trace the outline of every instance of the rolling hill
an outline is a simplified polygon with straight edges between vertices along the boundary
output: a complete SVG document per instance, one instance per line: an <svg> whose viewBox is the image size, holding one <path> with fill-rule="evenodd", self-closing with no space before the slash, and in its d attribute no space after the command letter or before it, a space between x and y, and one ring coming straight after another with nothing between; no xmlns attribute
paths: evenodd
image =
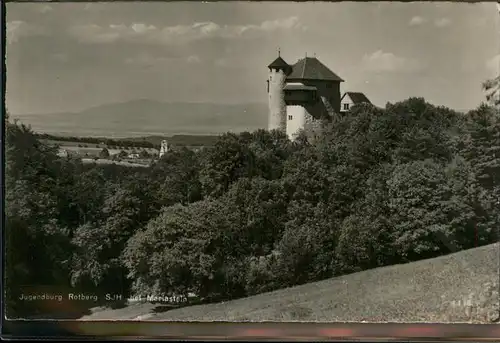
<svg viewBox="0 0 500 343"><path fill-rule="evenodd" d="M227 302L204 305L191 306L158 313L159 306L147 303L132 305L122 309L101 311L81 318L81 320L100 320L107 319L128 320L203 321L316 321L338 322L342 321L383 322L473 322L478 323L499 322L499 287L500 245L497 243L427 260L379 268L285 289Z"/></svg>
<svg viewBox="0 0 500 343"><path fill-rule="evenodd" d="M150 136L169 136L182 134L195 135L209 135L218 134L229 131L235 132L248 131L267 127L267 105L258 103L240 104L185 103L179 102L162 102L151 100L142 99L119 103L108 104L90 108L80 112L70 113L22 114L11 114L12 119L17 119L26 124L30 124L36 132L72 136L79 136L119 138Z"/></svg>

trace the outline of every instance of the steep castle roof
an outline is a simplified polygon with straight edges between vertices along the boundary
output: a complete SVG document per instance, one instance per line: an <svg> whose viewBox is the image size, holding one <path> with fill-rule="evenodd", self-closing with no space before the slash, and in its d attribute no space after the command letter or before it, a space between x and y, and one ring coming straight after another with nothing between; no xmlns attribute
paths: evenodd
<svg viewBox="0 0 500 343"><path fill-rule="evenodd" d="M363 93L359 92L346 92L342 97L341 101L347 94L353 102L355 104L363 103L367 103L371 104L371 102Z"/></svg>
<svg viewBox="0 0 500 343"><path fill-rule="evenodd" d="M279 55L268 67L268 68L273 69L286 69L290 68L290 67Z"/></svg>
<svg viewBox="0 0 500 343"><path fill-rule="evenodd" d="M288 75L288 79L318 80L327 81L333 81L341 82L345 81L333 72L316 58L314 57L305 57L292 66L292 72Z"/></svg>

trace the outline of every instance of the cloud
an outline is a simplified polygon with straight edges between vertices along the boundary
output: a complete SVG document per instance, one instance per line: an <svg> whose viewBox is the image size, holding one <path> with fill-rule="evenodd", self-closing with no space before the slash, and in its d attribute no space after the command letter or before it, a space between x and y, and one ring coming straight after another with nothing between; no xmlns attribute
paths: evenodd
<svg viewBox="0 0 500 343"><path fill-rule="evenodd" d="M486 67L488 70L492 75L492 76L496 76L500 74L500 54L499 54L489 59L486 63Z"/></svg>
<svg viewBox="0 0 500 343"><path fill-rule="evenodd" d="M81 42L84 43L99 43L97 44L106 43L110 43L115 41L120 38L120 34L117 29L113 28L111 24L107 30L100 26L95 24L88 25L81 25L73 26L70 30L70 34Z"/></svg>
<svg viewBox="0 0 500 343"><path fill-rule="evenodd" d="M450 25L451 25L451 20L448 18L445 17L437 19L434 22L435 26L441 28L446 27Z"/></svg>
<svg viewBox="0 0 500 343"><path fill-rule="evenodd" d="M12 44L16 43L23 37L42 35L46 34L46 30L44 28L29 24L23 21L11 21L6 23L6 32L7 44Z"/></svg>
<svg viewBox="0 0 500 343"><path fill-rule="evenodd" d="M83 43L105 44L119 41L158 44L176 44L210 38L222 38L229 39L243 37L248 37L282 31L287 32L290 30L300 30L304 31L308 28L301 24L297 16L288 18L265 21L257 25L253 24L245 25L222 25L212 22L200 22L189 25L182 25L162 27L162 28L142 23L135 23L129 26L122 24L117 25L101 26L94 24L72 26L68 32L71 36Z"/></svg>
<svg viewBox="0 0 500 343"><path fill-rule="evenodd" d="M38 6L36 7L37 11L38 12L43 14L53 11L53 8L49 5L46 4L42 6Z"/></svg>
<svg viewBox="0 0 500 343"><path fill-rule="evenodd" d="M365 70L373 72L414 72L421 69L422 67L418 61L410 58L401 57L389 52L384 52L381 50L379 50L369 55L365 55L362 60L362 64Z"/></svg>
<svg viewBox="0 0 500 343"><path fill-rule="evenodd" d="M145 34L149 32L153 32L158 29L156 27L152 25L148 25L140 23L135 23L130 26L134 33L141 34ZM127 27L123 25L120 25L115 27L121 30L125 30L128 28Z"/></svg>
<svg viewBox="0 0 500 343"><path fill-rule="evenodd" d="M409 25L412 26L417 26L421 25L426 22L426 19L420 16L415 16L410 20Z"/></svg>
<svg viewBox="0 0 500 343"><path fill-rule="evenodd" d="M193 64L201 63L201 60L199 56L195 55L192 55L187 58L187 62Z"/></svg>
<svg viewBox="0 0 500 343"><path fill-rule="evenodd" d="M434 20L434 25L439 28L441 28L449 26L452 22L449 18L443 17ZM423 17L419 16L415 16L413 17L412 17L409 23L409 26L419 26L427 22L427 19Z"/></svg>
<svg viewBox="0 0 500 343"><path fill-rule="evenodd" d="M278 19L270 21L266 21L262 22L259 26L250 25L246 26L246 29L250 29L266 31L268 32L278 30L298 29L307 30L307 27L301 24L298 17L293 16L285 19Z"/></svg>

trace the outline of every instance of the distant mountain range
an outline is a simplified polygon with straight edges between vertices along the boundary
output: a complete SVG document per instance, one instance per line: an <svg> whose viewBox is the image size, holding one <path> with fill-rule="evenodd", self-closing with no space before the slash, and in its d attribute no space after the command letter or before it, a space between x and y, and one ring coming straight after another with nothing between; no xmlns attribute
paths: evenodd
<svg viewBox="0 0 500 343"><path fill-rule="evenodd" d="M119 103L108 104L90 108L81 112L69 113L26 114L12 114L11 118L30 125L37 132L68 136L92 136L116 138L150 136L154 135L167 136L182 134L197 135L209 135L223 133L229 131L233 132L250 131L267 127L267 105L259 103L235 104L192 103L176 102L162 102L151 100L142 99Z"/></svg>
<svg viewBox="0 0 500 343"><path fill-rule="evenodd" d="M163 102L152 100L140 99L126 102L108 104L90 108L79 112L35 114L11 114L11 118L30 125L35 132L66 136L128 138L150 136L156 136L163 137L177 135L215 135L226 132L232 132L253 131L257 129L267 127L268 108L266 103L225 104L173 102Z"/></svg>

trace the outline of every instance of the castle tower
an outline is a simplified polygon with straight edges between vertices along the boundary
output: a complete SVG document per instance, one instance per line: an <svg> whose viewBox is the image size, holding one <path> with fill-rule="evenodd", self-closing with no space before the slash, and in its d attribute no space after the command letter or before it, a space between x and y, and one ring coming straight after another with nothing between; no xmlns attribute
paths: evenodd
<svg viewBox="0 0 500 343"><path fill-rule="evenodd" d="M160 159L161 158L167 153L169 149L168 148L168 144L167 140L162 140L161 145L161 146L159 154Z"/></svg>
<svg viewBox="0 0 500 343"><path fill-rule="evenodd" d="M291 72L291 68L281 57L278 51L278 58L271 63L268 67L269 68L268 87L269 110L268 125L268 129L271 130L277 129L286 132L287 117L286 116L286 105L284 95L284 89L287 75Z"/></svg>

